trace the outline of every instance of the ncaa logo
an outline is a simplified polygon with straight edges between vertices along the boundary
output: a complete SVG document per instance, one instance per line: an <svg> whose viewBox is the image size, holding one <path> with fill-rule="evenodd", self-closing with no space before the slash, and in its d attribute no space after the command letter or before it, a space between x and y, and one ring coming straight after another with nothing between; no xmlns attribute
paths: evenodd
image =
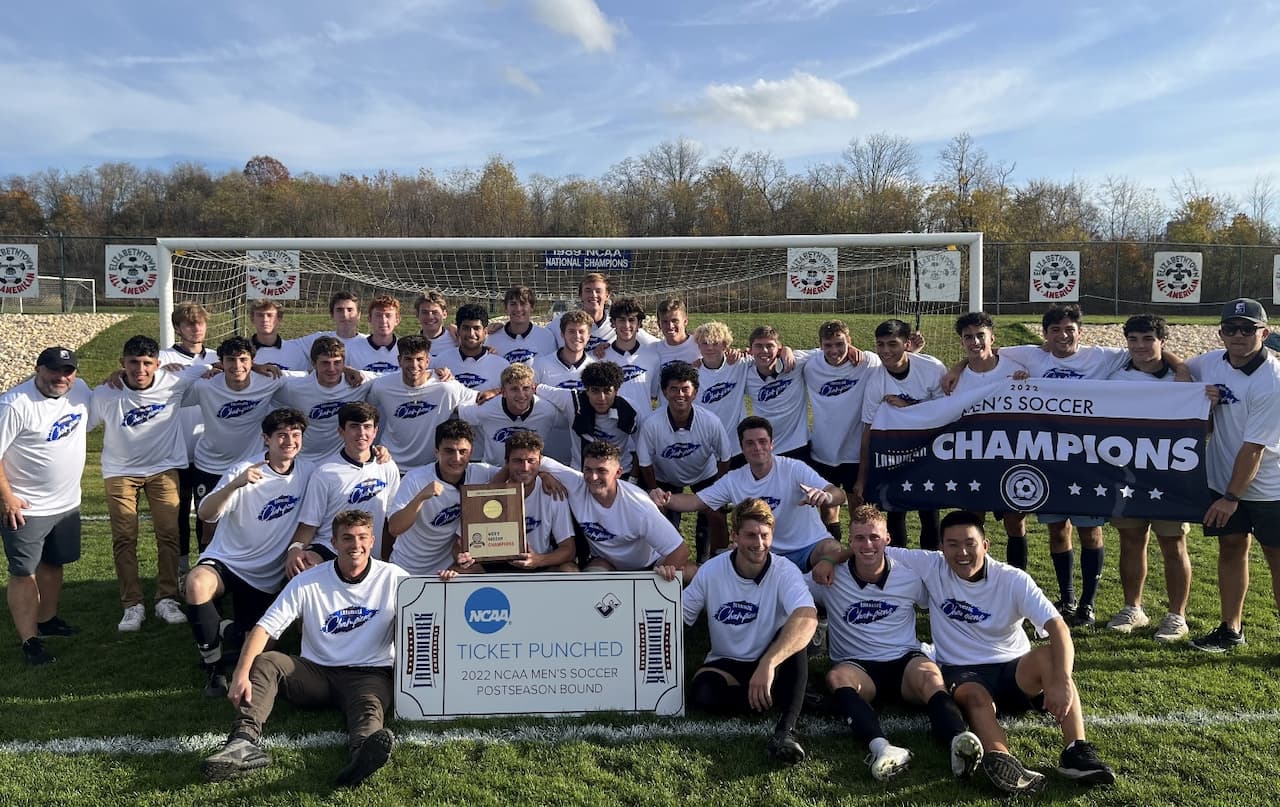
<svg viewBox="0 0 1280 807"><path fill-rule="evenodd" d="M464 606L465 617L468 624L474 631L483 634L492 634L498 632L510 622L510 602L502 591L492 587L483 587L474 591L467 599Z"/></svg>
<svg viewBox="0 0 1280 807"><path fill-rule="evenodd" d="M1006 471L1001 480L1000 489L1003 500L1013 510L1024 512L1037 511L1046 501L1049 494L1049 487L1047 477L1035 467L1024 464L1018 464Z"/></svg>

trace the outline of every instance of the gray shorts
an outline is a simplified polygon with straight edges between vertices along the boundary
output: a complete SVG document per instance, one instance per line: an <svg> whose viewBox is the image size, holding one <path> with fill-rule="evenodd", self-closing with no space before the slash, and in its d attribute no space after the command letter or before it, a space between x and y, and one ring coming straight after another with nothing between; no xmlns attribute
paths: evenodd
<svg viewBox="0 0 1280 807"><path fill-rule="evenodd" d="M79 559L81 547L81 525L79 507L65 513L45 516L25 516L25 524L14 530L9 528L7 524L0 525L0 533L2 537L10 575L16 577L29 577L35 575L37 566L41 563L59 567Z"/></svg>
<svg viewBox="0 0 1280 807"><path fill-rule="evenodd" d="M1215 528L1204 527L1204 535L1211 537L1252 533L1259 543L1268 548L1280 548L1280 502L1266 501L1249 501L1241 500L1238 504L1237 509L1224 526ZM1222 496L1215 491L1211 491L1213 501Z"/></svg>

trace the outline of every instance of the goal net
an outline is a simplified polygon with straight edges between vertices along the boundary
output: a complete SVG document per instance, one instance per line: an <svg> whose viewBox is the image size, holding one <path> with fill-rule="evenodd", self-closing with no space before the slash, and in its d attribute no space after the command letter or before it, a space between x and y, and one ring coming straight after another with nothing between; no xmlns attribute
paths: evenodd
<svg viewBox="0 0 1280 807"><path fill-rule="evenodd" d="M672 296L683 298L696 321L715 315L801 313L830 317L857 315L901 318L922 329L932 346L955 341L950 329L956 315L981 306L981 233L931 234L593 239L161 239L162 333L174 301L194 300L210 311L209 341L247 330L247 296L279 296L287 311L326 315L330 296L341 289L356 293L364 304L374 294L389 294L401 299L410 325L412 299L425 290L437 290L449 300L451 310L468 301L485 304L493 316L501 315L503 294L514 284L532 288L538 301L538 319L577 305L577 285L586 272L599 272L609 277L613 298L634 297L651 313L659 300ZM855 330L855 340L870 337Z"/></svg>
<svg viewBox="0 0 1280 807"><path fill-rule="evenodd" d="M13 297L0 295L0 314L15 314L96 313L96 281L91 278L64 278L40 275L38 279L38 295L34 297Z"/></svg>

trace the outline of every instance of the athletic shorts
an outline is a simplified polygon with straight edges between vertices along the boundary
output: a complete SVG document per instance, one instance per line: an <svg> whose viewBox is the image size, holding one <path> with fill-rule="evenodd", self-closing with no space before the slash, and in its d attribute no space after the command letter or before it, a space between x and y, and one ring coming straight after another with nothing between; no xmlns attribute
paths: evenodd
<svg viewBox="0 0 1280 807"><path fill-rule="evenodd" d="M1016 683L1016 670L1022 657L1005 662L973 665L940 665L947 688L953 694L958 686L965 683L977 683L987 690L996 706L997 712L1003 715L1017 715L1026 711L1043 711L1043 692L1029 697Z"/></svg>
<svg viewBox="0 0 1280 807"><path fill-rule="evenodd" d="M740 686L747 686L759 665L759 661L747 661L725 658L704 661L700 668L711 668L728 673ZM695 678L699 674L695 671Z"/></svg>
<svg viewBox="0 0 1280 807"><path fill-rule="evenodd" d="M1101 527L1105 525L1108 519L1103 516L1093 516L1050 514L1037 513L1038 522L1045 525L1062 523L1069 520L1076 528L1084 528Z"/></svg>
<svg viewBox="0 0 1280 807"><path fill-rule="evenodd" d="M883 704L887 702L901 702L902 683L906 668L914 658L929 658L919 651L910 651L899 658L885 661L868 661L853 659L841 660L836 663L853 665L863 670L871 680L877 692L872 702Z"/></svg>
<svg viewBox="0 0 1280 807"><path fill-rule="evenodd" d="M6 524L0 527L10 575L16 577L33 577L40 563L60 567L80 559L81 533L80 511L78 507L61 514L39 516L25 515L25 523L14 530Z"/></svg>
<svg viewBox="0 0 1280 807"><path fill-rule="evenodd" d="M232 606L232 617L235 624L247 632L258 622L276 597L277 593L263 591L249 584L232 571L218 558L202 558L196 565L210 568L218 575L223 585L225 595L230 595Z"/></svg>
<svg viewBox="0 0 1280 807"><path fill-rule="evenodd" d="M1186 536L1189 530L1189 524L1185 522L1178 522L1167 520L1152 520L1137 518L1116 517L1111 519L1111 525L1117 529L1141 529L1148 528L1160 537L1167 537Z"/></svg>
<svg viewBox="0 0 1280 807"><path fill-rule="evenodd" d="M807 442L805 444L793 449L780 453L779 456L787 457L808 464L810 460L810 448Z"/></svg>
<svg viewBox="0 0 1280 807"><path fill-rule="evenodd" d="M812 569L810 562L810 558L815 547L823 541L828 539L824 538L805 547L787 552L781 552L777 553L797 566L803 574L808 574Z"/></svg>
<svg viewBox="0 0 1280 807"><path fill-rule="evenodd" d="M822 463L811 457L808 463L809 467L830 484L835 485L846 491L852 489L856 483L859 469L859 463L844 463L834 466Z"/></svg>
<svg viewBox="0 0 1280 807"><path fill-rule="evenodd" d="M1280 502L1266 501L1241 501L1238 504L1236 511L1223 527L1204 527L1204 535L1212 537L1252 533L1259 543L1268 548L1280 548ZM1214 500L1221 497L1219 493L1210 491Z"/></svg>

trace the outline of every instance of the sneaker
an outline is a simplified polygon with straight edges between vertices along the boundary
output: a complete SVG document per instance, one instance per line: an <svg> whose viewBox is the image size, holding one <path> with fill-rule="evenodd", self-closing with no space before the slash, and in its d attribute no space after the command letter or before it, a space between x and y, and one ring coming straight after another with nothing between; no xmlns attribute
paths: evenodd
<svg viewBox="0 0 1280 807"><path fill-rule="evenodd" d="M55 662L56 658L45 650L43 644L38 637L33 637L22 643L22 649L25 661L30 666L40 666Z"/></svg>
<svg viewBox="0 0 1280 807"><path fill-rule="evenodd" d="M1072 628L1094 628L1096 621L1094 607L1091 605L1079 605L1070 616L1066 617L1067 624Z"/></svg>
<svg viewBox="0 0 1280 807"><path fill-rule="evenodd" d="M1159 624L1153 637L1156 641L1164 643L1172 643L1180 641L1188 635L1189 631L1184 617L1174 613L1167 613Z"/></svg>
<svg viewBox="0 0 1280 807"><path fill-rule="evenodd" d="M220 666L216 665L206 665L207 677L207 682L203 691L206 697L214 699L226 697L228 693L228 681Z"/></svg>
<svg viewBox="0 0 1280 807"><path fill-rule="evenodd" d="M1046 783L1046 777L1039 772L1026 769L1017 758L1006 752L992 750L985 753L982 762L983 769L990 781L1002 792L1013 794L1034 794L1043 789Z"/></svg>
<svg viewBox="0 0 1280 807"><path fill-rule="evenodd" d="M360 785L388 762L394 743L394 735L387 729L383 728L368 736L364 741L353 753L351 761L339 773L336 780L336 787L354 787Z"/></svg>
<svg viewBox="0 0 1280 807"><path fill-rule="evenodd" d="M1134 630L1148 626L1150 620L1141 606L1130 606L1126 605L1112 617L1106 625L1108 629L1121 633L1128 634Z"/></svg>
<svg viewBox="0 0 1280 807"><path fill-rule="evenodd" d="M1077 607L1076 600L1071 600L1060 599L1054 603L1054 607L1063 618L1069 620L1074 613Z"/></svg>
<svg viewBox="0 0 1280 807"><path fill-rule="evenodd" d="M952 737L950 745L950 752L951 768L954 776L961 778L968 778L976 771L983 759L983 749L980 739L972 731L965 731Z"/></svg>
<svg viewBox="0 0 1280 807"><path fill-rule="evenodd" d="M826 618L819 618L817 627L808 647L807 654L807 658L821 658L827 656L827 643L828 621Z"/></svg>
<svg viewBox="0 0 1280 807"><path fill-rule="evenodd" d="M123 616L117 627L118 631L123 632L136 632L140 630L145 619L145 607L141 604L135 604L125 609Z"/></svg>
<svg viewBox="0 0 1280 807"><path fill-rule="evenodd" d="M53 637L62 637L71 636L81 633L80 628L70 625L56 615L45 622L38 623L38 636L42 638Z"/></svg>
<svg viewBox="0 0 1280 807"><path fill-rule="evenodd" d="M772 759L793 765L804 761L806 754L792 730L778 730L769 740L766 747L767 754Z"/></svg>
<svg viewBox="0 0 1280 807"><path fill-rule="evenodd" d="M1061 753L1058 771L1063 776L1081 783L1094 785L1103 784L1114 784L1116 780L1114 770L1102 761L1093 745L1085 740L1076 740Z"/></svg>
<svg viewBox="0 0 1280 807"><path fill-rule="evenodd" d="M1225 623L1221 623L1217 628L1208 634L1191 640L1191 646L1199 650L1212 653L1224 653L1246 643L1242 630L1236 631L1228 627Z"/></svg>
<svg viewBox="0 0 1280 807"><path fill-rule="evenodd" d="M186 624L188 620L181 607L175 599L171 598L164 598L155 602L154 611L156 617L171 625Z"/></svg>
<svg viewBox="0 0 1280 807"><path fill-rule="evenodd" d="M890 744L883 747L878 754L870 754L867 759L873 779L881 782L889 780L907 769L912 758L912 753L907 749Z"/></svg>
<svg viewBox="0 0 1280 807"><path fill-rule="evenodd" d="M231 737L224 745L222 749L206 758L202 765L202 772L208 781L221 781L237 777L249 771L269 766L272 761L271 756L257 744L241 737Z"/></svg>

